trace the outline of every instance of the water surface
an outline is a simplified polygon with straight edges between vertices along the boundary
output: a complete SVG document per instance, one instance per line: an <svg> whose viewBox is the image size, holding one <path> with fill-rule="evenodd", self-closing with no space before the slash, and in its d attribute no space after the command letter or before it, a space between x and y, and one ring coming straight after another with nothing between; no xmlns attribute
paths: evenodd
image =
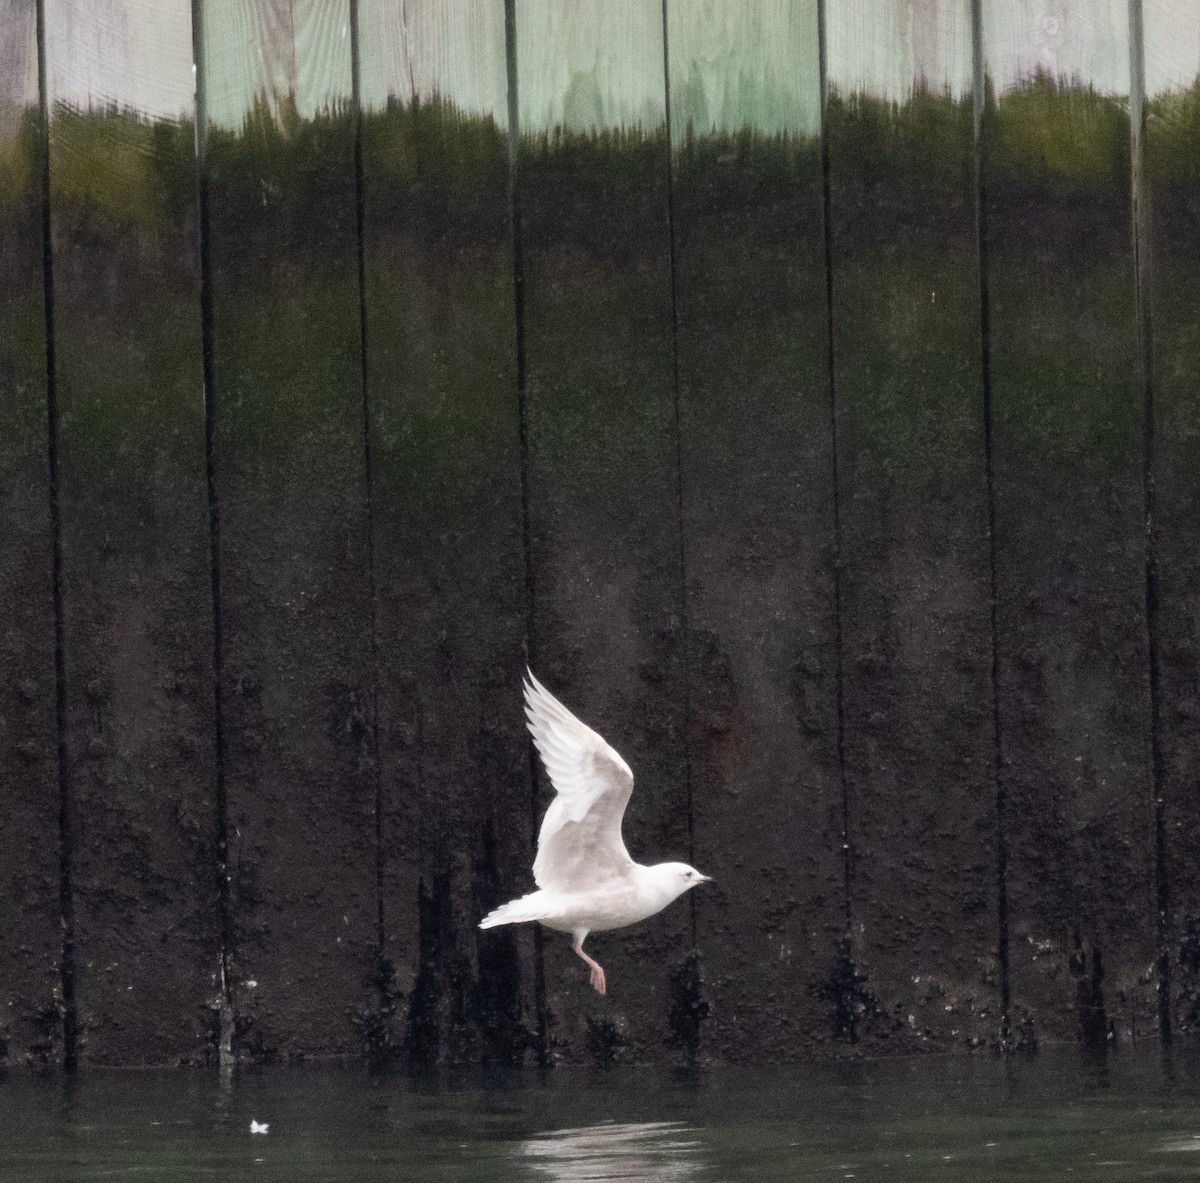
<svg viewBox="0 0 1200 1183"><path fill-rule="evenodd" d="M1187 1046L1168 1061L1124 1050L1106 1064L1083 1065L1069 1052L1044 1053L1035 1060L941 1058L753 1070L711 1069L688 1074L636 1069L485 1075L418 1080L400 1076L374 1077L350 1067L282 1066L222 1078L204 1073L85 1073L75 1082L36 1080L15 1072L0 1082L0 1176L8 1183L117 1179L263 1181L540 1180L980 1180L1193 1179L1200 1164L1200 1070ZM250 1134L250 1121L269 1123L268 1135Z"/></svg>

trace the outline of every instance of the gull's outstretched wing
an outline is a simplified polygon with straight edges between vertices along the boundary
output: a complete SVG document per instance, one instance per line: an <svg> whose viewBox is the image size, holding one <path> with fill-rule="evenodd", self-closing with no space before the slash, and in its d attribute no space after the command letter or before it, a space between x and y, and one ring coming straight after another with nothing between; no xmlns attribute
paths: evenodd
<svg viewBox="0 0 1200 1183"><path fill-rule="evenodd" d="M591 890L625 876L634 865L621 836L622 817L633 788L633 774L621 756L596 733L578 720L527 671L525 694L528 726L556 793L542 823L533 873L539 888L565 892Z"/></svg>

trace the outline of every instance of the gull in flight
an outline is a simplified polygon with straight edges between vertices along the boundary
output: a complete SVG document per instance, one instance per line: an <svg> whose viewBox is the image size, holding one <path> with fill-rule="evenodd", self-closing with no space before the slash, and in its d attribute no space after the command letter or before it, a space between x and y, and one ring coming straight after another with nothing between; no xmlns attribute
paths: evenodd
<svg viewBox="0 0 1200 1183"><path fill-rule="evenodd" d="M556 793L541 824L533 875L539 890L496 908L480 924L480 929L535 920L554 930L572 933L572 950L589 966L591 986L602 995L607 992L604 969L582 949L587 934L631 925L656 914L691 888L711 879L686 864L674 861L647 867L632 861L621 834L622 818L633 789L633 774L624 760L601 736L577 719L528 672L524 688L528 726Z"/></svg>

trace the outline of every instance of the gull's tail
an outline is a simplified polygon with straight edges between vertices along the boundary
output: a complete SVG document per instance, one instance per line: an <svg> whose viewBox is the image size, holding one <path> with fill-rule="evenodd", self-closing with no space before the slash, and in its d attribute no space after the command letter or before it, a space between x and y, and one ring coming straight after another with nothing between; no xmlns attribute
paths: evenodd
<svg viewBox="0 0 1200 1183"><path fill-rule="evenodd" d="M553 917L556 911L547 899L544 891L538 891L497 907L478 924L482 930L502 925L547 919Z"/></svg>

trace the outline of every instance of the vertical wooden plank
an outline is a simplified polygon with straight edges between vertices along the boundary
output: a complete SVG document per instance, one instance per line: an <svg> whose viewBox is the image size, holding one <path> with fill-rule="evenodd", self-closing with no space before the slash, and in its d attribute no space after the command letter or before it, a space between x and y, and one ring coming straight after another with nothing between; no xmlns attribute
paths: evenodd
<svg viewBox="0 0 1200 1183"><path fill-rule="evenodd" d="M381 722L385 807L385 923L395 1002L408 1001L402 1037L412 1060L520 1061L531 1027L531 932L506 929L480 934L477 921L491 907L527 887L532 859L528 750L520 694L526 616L509 192L504 0L446 0L415 7L393 0L361 3L367 332L374 480L381 672Z"/></svg>
<svg viewBox="0 0 1200 1183"><path fill-rule="evenodd" d="M6 606L0 621L0 788L6 805L0 835L0 932L6 933L0 958L0 1037L4 1045L0 1062L50 1064L61 1055L60 1020L54 1004L60 956L58 794L56 767L54 633L47 458L46 350L42 279L41 144L34 0L0 0L0 273L5 277L0 287L0 519L4 524L4 541L0 548L0 602Z"/></svg>
<svg viewBox="0 0 1200 1183"><path fill-rule="evenodd" d="M879 0L830 7L828 132L834 349L843 533L846 763L850 799L854 954L861 975L859 1036L881 1049L946 1048L983 1043L998 1029L994 755L991 708L991 655L980 331L974 192L970 6L968 0L940 0L902 7Z"/></svg>
<svg viewBox="0 0 1200 1183"><path fill-rule="evenodd" d="M1153 349L1150 370L1153 398L1154 541L1158 571L1159 710L1163 771L1165 867L1171 923L1164 934L1169 949L1174 1027L1184 1032L1200 1029L1200 886L1192 869L1200 824L1200 806L1195 793L1200 761L1196 738L1200 696L1196 638L1200 635L1200 569L1196 525L1200 512L1200 474L1196 462L1200 433L1197 417L1200 347L1195 310L1200 306L1200 235L1195 218L1200 173L1200 10L1176 0L1142 0L1147 109L1144 190L1150 209L1144 262Z"/></svg>
<svg viewBox="0 0 1200 1183"><path fill-rule="evenodd" d="M524 250L526 373L531 456L530 509L534 575L536 671L551 690L625 755L637 779L625 821L626 842L636 860L689 859L688 783L682 657L683 625L677 487L662 15L658 0L612 5L594 2L564 6L549 0L520 0L515 11L521 133L519 176ZM546 979L553 1036L568 1057L655 1052L666 1035L670 979L684 980L690 926L687 900L635 930L592 938L592 953L608 970L609 998L591 996L583 968L565 940L551 935L546 941Z"/></svg>
<svg viewBox="0 0 1200 1183"><path fill-rule="evenodd" d="M1021 3L984 6L984 53L996 103L987 111L985 142L995 472L1002 743L1006 762L1011 976L1015 1017L1048 1036L1078 1038L1089 1047L1153 1029L1154 898L1147 741L1148 705L1142 493L1142 424L1132 260L1128 95L1128 12L1125 0Z"/></svg>
<svg viewBox="0 0 1200 1183"><path fill-rule="evenodd" d="M827 1047L835 1029L828 988L845 922L834 640L832 470L819 128L821 98L817 3L673 0L668 25L683 480L691 684L694 696L695 863L717 880L696 899L705 991L713 1005L702 1048L722 1060L776 1061Z"/></svg>
<svg viewBox="0 0 1200 1183"><path fill-rule="evenodd" d="M375 790L372 770L368 552L365 514L349 6L336 0L257 3L211 0L204 5L213 322L216 409L215 462L220 509L227 750L226 757L237 1051L244 1056L345 1053L362 1047L362 1023L375 1010Z"/></svg>
<svg viewBox="0 0 1200 1183"><path fill-rule="evenodd" d="M72 885L76 925L75 955L82 1059L103 1064L198 1062L205 1057L220 947L216 894L211 635L196 243L190 7L177 2L153 45L135 35L157 7L142 0L112 0L103 4L47 0L47 54L51 128L51 212L55 273L55 335L68 727L73 811Z"/></svg>

